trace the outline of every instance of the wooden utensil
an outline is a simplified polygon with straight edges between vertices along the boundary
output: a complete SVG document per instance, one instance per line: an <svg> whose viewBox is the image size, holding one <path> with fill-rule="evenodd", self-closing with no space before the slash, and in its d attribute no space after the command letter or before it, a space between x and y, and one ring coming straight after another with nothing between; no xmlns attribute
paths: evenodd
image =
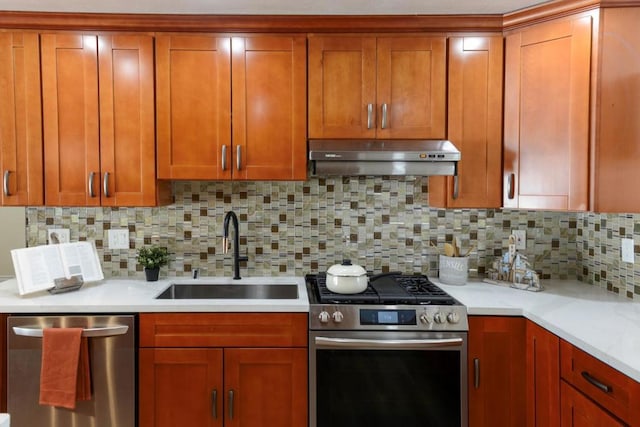
<svg viewBox="0 0 640 427"><path fill-rule="evenodd" d="M454 246L449 243L445 243L444 245L444 249L445 255L449 257L453 257L455 253Z"/></svg>

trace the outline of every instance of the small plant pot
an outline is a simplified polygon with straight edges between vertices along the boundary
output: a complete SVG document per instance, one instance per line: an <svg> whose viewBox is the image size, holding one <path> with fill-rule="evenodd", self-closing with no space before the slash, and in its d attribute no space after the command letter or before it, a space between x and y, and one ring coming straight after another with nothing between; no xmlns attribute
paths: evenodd
<svg viewBox="0 0 640 427"><path fill-rule="evenodd" d="M159 277L159 273L160 267L155 267L157 268L145 268L144 270L147 282L148 281L157 281Z"/></svg>

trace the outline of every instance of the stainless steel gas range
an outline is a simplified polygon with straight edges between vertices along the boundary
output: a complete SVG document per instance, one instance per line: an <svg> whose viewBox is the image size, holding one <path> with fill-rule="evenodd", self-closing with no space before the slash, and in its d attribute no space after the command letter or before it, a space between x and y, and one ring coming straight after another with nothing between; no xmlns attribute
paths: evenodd
<svg viewBox="0 0 640 427"><path fill-rule="evenodd" d="M468 326L466 308L423 275L407 275L399 273L388 273L370 277L368 289L358 294L337 294L327 290L324 274L306 275L310 304L309 330L310 360L310 427L351 427L355 426L380 427L394 425L406 427L468 427L467 380L467 336Z"/></svg>

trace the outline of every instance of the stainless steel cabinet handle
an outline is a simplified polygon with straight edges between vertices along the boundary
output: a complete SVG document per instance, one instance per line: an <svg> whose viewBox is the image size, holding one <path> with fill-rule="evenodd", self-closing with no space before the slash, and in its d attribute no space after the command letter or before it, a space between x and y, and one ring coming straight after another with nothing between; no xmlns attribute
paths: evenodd
<svg viewBox="0 0 640 427"><path fill-rule="evenodd" d="M593 377L586 371L582 371L581 374L584 379L599 389L606 393L611 393L613 389L612 388L612 387L605 384Z"/></svg>
<svg viewBox="0 0 640 427"><path fill-rule="evenodd" d="M514 186L515 182L515 175L514 173L510 173L508 179L508 198L510 199L514 199L515 194L515 190Z"/></svg>
<svg viewBox="0 0 640 427"><path fill-rule="evenodd" d="M387 122L388 116L387 112L388 108L386 103L383 103L381 109L382 109L382 113L381 128L384 129L387 127Z"/></svg>
<svg viewBox="0 0 640 427"><path fill-rule="evenodd" d="M126 325L116 325L107 327L87 328L83 329L82 336L85 337L107 337L127 334L129 327ZM18 326L12 328L16 335L28 337L43 337L43 329L48 328L40 326L34 327L30 326L16 327Z"/></svg>
<svg viewBox="0 0 640 427"><path fill-rule="evenodd" d="M233 419L234 409L234 392L233 390L229 390L229 418L230 420Z"/></svg>
<svg viewBox="0 0 640 427"><path fill-rule="evenodd" d="M239 145L238 144L237 149L236 162L237 170L241 170L242 161L241 160L241 146Z"/></svg>
<svg viewBox="0 0 640 427"><path fill-rule="evenodd" d="M368 105L367 103L367 129L371 129L373 125L373 104L369 103Z"/></svg>
<svg viewBox="0 0 640 427"><path fill-rule="evenodd" d="M226 153L227 149L226 145L222 145L222 154L221 152L222 160L222 170L225 171L226 169Z"/></svg>
<svg viewBox="0 0 640 427"><path fill-rule="evenodd" d="M105 197L109 197L109 172L105 172L103 178L103 193Z"/></svg>
<svg viewBox="0 0 640 427"><path fill-rule="evenodd" d="M4 195L8 197L9 195L10 197L9 186L9 180L10 172L9 170L5 170L3 180L3 187Z"/></svg>
<svg viewBox="0 0 640 427"><path fill-rule="evenodd" d="M93 189L95 173L94 172L90 172L88 178L88 193L91 198L95 197L95 194Z"/></svg>
<svg viewBox="0 0 640 427"><path fill-rule="evenodd" d="M452 197L454 200L458 198L459 194L459 178L457 174L453 176L453 192Z"/></svg>
<svg viewBox="0 0 640 427"><path fill-rule="evenodd" d="M463 338L439 339L427 339L423 340L419 339L391 340L359 339L315 337L315 342L317 348L331 348L335 349L344 348L390 349L419 349L443 347L458 347L462 346Z"/></svg>
<svg viewBox="0 0 640 427"><path fill-rule="evenodd" d="M479 360L478 358L474 358L474 386L477 390L478 389L480 384L480 369Z"/></svg>
<svg viewBox="0 0 640 427"><path fill-rule="evenodd" d="M215 419L217 419L217 389L213 389L211 395L212 416Z"/></svg>

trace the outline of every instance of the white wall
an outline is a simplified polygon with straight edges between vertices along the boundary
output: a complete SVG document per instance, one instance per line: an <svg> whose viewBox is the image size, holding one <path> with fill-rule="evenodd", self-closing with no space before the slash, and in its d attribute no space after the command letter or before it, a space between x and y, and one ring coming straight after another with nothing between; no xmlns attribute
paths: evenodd
<svg viewBox="0 0 640 427"><path fill-rule="evenodd" d="M0 207L0 276L7 276L11 277L15 276L10 254L11 249L26 247L25 212L25 208L21 207Z"/></svg>

